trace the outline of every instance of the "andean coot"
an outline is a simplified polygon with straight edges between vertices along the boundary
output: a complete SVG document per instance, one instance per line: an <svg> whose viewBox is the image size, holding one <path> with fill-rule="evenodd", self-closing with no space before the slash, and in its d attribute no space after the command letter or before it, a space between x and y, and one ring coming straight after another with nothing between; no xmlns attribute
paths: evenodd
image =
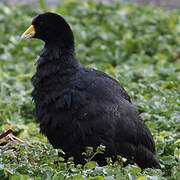
<svg viewBox="0 0 180 180"><path fill-rule="evenodd" d="M106 74L102 72L83 66L80 62L75 53L74 40L73 33L70 27L62 17L53 13L45 13L37 16L33 19L32 24L21 37L25 39L32 38L37 38L44 41L45 45L37 62L37 71L31 80L34 86L32 94L36 109L37 118L40 123L40 130L48 139L54 148L61 148L66 154L65 158L73 156L76 164L80 163L84 164L85 161L82 155L87 145L96 148L101 144L106 146L106 150L104 154L100 154L94 157L100 166L106 164L105 157L111 157L115 161L118 154L126 158L128 163L136 163L142 168L160 168L159 162L155 154L155 147L153 139L149 129L142 120L138 112L132 105L128 94L118 82Z"/></svg>

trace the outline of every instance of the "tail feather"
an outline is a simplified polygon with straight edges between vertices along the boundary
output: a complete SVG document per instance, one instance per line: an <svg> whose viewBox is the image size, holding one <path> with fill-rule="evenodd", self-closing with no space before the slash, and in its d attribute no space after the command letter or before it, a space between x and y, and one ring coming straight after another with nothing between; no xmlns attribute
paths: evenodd
<svg viewBox="0 0 180 180"><path fill-rule="evenodd" d="M142 169L149 168L155 168L160 169L161 167L159 162L155 154L153 154L149 149L148 150L145 146L141 145L137 147L135 161Z"/></svg>

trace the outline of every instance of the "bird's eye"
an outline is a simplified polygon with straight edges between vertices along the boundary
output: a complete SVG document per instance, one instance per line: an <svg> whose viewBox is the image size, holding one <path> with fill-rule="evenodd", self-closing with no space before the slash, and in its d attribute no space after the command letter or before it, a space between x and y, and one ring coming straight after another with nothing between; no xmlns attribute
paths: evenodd
<svg viewBox="0 0 180 180"><path fill-rule="evenodd" d="M39 26L43 26L44 22L42 20L40 21L39 22Z"/></svg>

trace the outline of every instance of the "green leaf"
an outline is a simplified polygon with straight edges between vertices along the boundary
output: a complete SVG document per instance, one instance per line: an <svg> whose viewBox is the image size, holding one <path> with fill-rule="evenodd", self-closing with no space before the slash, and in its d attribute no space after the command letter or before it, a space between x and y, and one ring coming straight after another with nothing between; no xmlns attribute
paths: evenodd
<svg viewBox="0 0 180 180"><path fill-rule="evenodd" d="M96 162L94 161L90 161L88 162L84 165L84 169L94 169L96 166Z"/></svg>

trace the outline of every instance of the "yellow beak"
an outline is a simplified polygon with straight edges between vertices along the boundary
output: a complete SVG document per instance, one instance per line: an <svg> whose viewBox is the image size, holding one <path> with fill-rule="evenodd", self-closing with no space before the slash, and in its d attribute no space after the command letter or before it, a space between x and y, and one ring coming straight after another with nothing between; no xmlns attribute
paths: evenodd
<svg viewBox="0 0 180 180"><path fill-rule="evenodd" d="M34 37L35 33L35 30L33 25L32 25L22 34L21 39L24 40L29 39L33 37Z"/></svg>

